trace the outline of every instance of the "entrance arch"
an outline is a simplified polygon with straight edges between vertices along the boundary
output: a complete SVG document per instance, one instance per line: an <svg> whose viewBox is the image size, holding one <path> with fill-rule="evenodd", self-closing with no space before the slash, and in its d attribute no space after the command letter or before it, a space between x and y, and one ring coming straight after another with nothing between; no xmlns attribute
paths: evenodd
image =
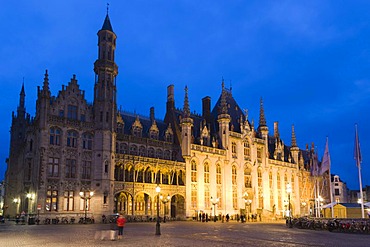
<svg viewBox="0 0 370 247"><path fill-rule="evenodd" d="M182 195L176 194L171 197L171 218L181 219L185 219L186 218L186 214L185 199Z"/></svg>

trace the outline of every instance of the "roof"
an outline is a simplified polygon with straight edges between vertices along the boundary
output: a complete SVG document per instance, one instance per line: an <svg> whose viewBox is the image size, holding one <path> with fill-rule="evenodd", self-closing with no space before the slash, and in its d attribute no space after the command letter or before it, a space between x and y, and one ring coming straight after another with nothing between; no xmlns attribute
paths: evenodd
<svg viewBox="0 0 370 247"><path fill-rule="evenodd" d="M107 30L113 32L113 31L112 27L109 17L108 13L106 16L101 30Z"/></svg>
<svg viewBox="0 0 370 247"><path fill-rule="evenodd" d="M357 203L339 203L336 205L341 205L347 208L361 208L361 204ZM365 208L368 206L364 205Z"/></svg>

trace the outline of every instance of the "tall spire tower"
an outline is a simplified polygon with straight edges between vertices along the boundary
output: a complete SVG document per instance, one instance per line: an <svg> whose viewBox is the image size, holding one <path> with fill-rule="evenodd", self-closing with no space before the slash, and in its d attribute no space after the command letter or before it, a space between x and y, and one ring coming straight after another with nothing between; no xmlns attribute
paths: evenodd
<svg viewBox="0 0 370 247"><path fill-rule="evenodd" d="M258 130L261 134L263 139L267 139L268 135L268 127L267 127L265 115L264 111L263 100L261 96L260 103L260 110L259 123Z"/></svg>
<svg viewBox="0 0 370 247"><path fill-rule="evenodd" d="M94 113L96 126L100 129L104 129L113 131L116 117L116 77L118 73L118 67L114 60L115 56L116 42L117 37L113 30L108 13L108 7L107 12L102 28L98 32L98 58L94 64L95 77L94 96Z"/></svg>

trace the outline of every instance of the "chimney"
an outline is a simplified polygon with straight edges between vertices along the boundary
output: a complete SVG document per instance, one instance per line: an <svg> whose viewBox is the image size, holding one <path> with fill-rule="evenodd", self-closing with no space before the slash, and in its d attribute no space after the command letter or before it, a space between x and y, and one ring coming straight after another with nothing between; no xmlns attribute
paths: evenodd
<svg viewBox="0 0 370 247"><path fill-rule="evenodd" d="M274 137L276 138L280 138L278 124L278 122L274 122Z"/></svg>
<svg viewBox="0 0 370 247"><path fill-rule="evenodd" d="M151 107L150 110L150 119L153 124L154 119L155 121L154 107Z"/></svg>
<svg viewBox="0 0 370 247"><path fill-rule="evenodd" d="M210 114L211 104L211 98L208 96L207 96L202 99L202 116L208 120L209 119L207 119Z"/></svg>
<svg viewBox="0 0 370 247"><path fill-rule="evenodd" d="M172 84L167 87L167 99L166 108L167 112L171 112L169 111L174 110L175 106L174 99L174 85Z"/></svg>

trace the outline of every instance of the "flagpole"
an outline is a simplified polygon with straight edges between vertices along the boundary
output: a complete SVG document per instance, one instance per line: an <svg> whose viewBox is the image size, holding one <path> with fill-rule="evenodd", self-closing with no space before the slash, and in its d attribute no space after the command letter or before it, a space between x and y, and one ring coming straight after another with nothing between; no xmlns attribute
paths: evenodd
<svg viewBox="0 0 370 247"><path fill-rule="evenodd" d="M329 157L329 184L330 196L331 212L331 217L334 218L333 197L332 189L331 172L331 162ZM328 147L328 136L326 141L327 149ZM328 150L327 150L328 152L330 151Z"/></svg>
<svg viewBox="0 0 370 247"><path fill-rule="evenodd" d="M362 187L362 183L361 168L361 159L360 146L359 139L358 135L357 124L355 124L355 154L356 164L358 168L359 180L360 192L361 208L362 218L366 218L364 216L364 204Z"/></svg>

